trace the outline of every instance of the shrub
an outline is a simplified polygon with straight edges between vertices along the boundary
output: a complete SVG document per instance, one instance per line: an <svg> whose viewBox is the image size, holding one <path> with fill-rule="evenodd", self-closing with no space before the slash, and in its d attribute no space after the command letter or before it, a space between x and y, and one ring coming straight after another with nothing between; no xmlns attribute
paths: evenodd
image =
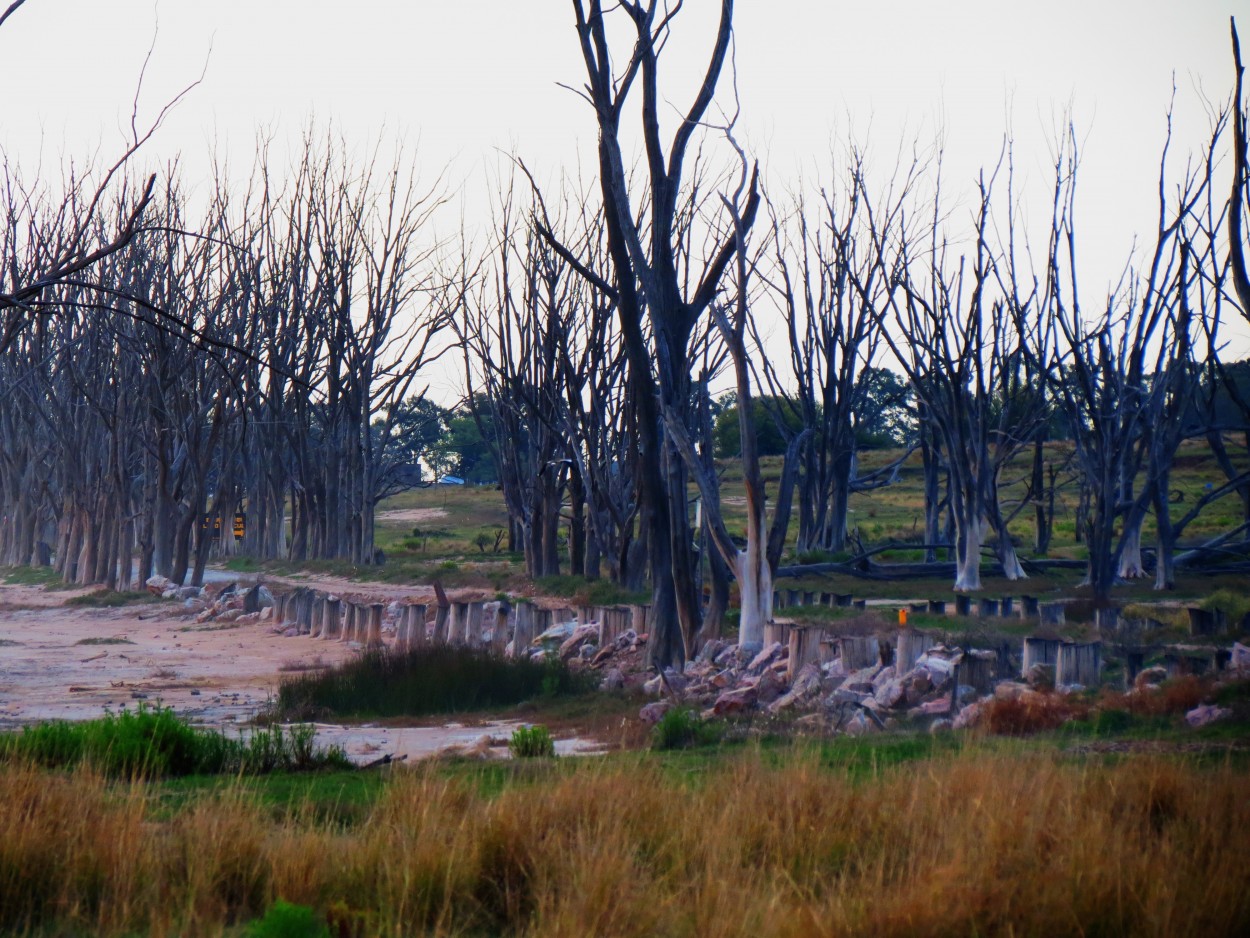
<svg viewBox="0 0 1250 938"><path fill-rule="evenodd" d="M669 750L716 744L722 737L720 729L717 725L702 720L698 711L690 707L676 707L665 712L661 718L652 729L652 748L659 750Z"/></svg>
<svg viewBox="0 0 1250 938"><path fill-rule="evenodd" d="M1001 735L1022 736L1056 729L1068 722L1086 717L1090 708L1088 703L1080 698L1050 693L1030 693L1014 699L998 698L989 701L981 712L982 723L990 733Z"/></svg>
<svg viewBox="0 0 1250 938"><path fill-rule="evenodd" d="M555 757L554 741L546 727L541 725L518 727L513 733L509 743L509 749L514 758L540 758Z"/></svg>
<svg viewBox="0 0 1250 938"><path fill-rule="evenodd" d="M345 768L351 765L339 747L317 750L313 726L297 726L285 731L280 726L257 730L245 738L229 738L219 731L193 727L167 708L141 706L136 710L107 715L99 719L80 722L54 721L24 728L21 732L0 736L0 760L24 760L49 767L71 767L86 763L107 775L117 777L161 777L225 773L255 774L326 767Z"/></svg>
<svg viewBox="0 0 1250 938"><path fill-rule="evenodd" d="M1213 593L1201 603L1202 608L1208 610L1222 612L1229 628L1236 629L1244 617L1250 614L1250 598L1242 594L1229 589L1220 589Z"/></svg>
<svg viewBox="0 0 1250 938"><path fill-rule="evenodd" d="M279 900L269 908L264 917L250 924L245 931L246 938L329 938L330 931L324 919L307 906L298 905Z"/></svg>
<svg viewBox="0 0 1250 938"><path fill-rule="evenodd" d="M331 714L385 716L455 713L509 705L544 696L568 696L593 690L592 678L572 672L562 662L502 658L489 650L445 645L424 645L399 653L384 649L371 650L330 670L288 677L280 686L274 716L284 720L307 720Z"/></svg>

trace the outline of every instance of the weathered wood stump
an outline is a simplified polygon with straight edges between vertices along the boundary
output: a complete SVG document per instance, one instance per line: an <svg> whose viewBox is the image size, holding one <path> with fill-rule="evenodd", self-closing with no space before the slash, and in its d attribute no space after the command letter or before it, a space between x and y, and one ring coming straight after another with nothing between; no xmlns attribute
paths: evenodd
<svg viewBox="0 0 1250 938"><path fill-rule="evenodd" d="M917 630L905 629L897 632L896 649L896 673L899 677L914 669L919 658L935 644L931 635Z"/></svg>
<svg viewBox="0 0 1250 938"><path fill-rule="evenodd" d="M958 683L973 687L979 694L989 693L993 687L998 656L996 652L985 650L971 650L964 653L958 666Z"/></svg>
<svg viewBox="0 0 1250 938"><path fill-rule="evenodd" d="M872 666L878 662L880 657L880 650L879 643L876 637L843 637L839 639L839 652L843 669L847 671L855 671Z"/></svg>
<svg viewBox="0 0 1250 938"><path fill-rule="evenodd" d="M816 598L816 593L813 591L804 591L802 594L802 606L810 606L815 604Z"/></svg>
<svg viewBox="0 0 1250 938"><path fill-rule="evenodd" d="M485 627L484 604L479 602L472 602L467 604L465 624L465 644L471 647L478 648L485 644L484 625Z"/></svg>
<svg viewBox="0 0 1250 938"><path fill-rule="evenodd" d="M1003 617L1010 617L1014 615L1014 597L1002 597L999 601L999 614Z"/></svg>
<svg viewBox="0 0 1250 938"><path fill-rule="evenodd" d="M1060 641L1056 639L1032 636L1024 639L1022 658L1022 673L1027 676L1031 668L1036 665L1046 665L1053 668L1057 665Z"/></svg>
<svg viewBox="0 0 1250 938"><path fill-rule="evenodd" d="M866 610L867 606L867 599L854 599L852 602L852 607L857 610Z"/></svg>
<svg viewBox="0 0 1250 938"><path fill-rule="evenodd" d="M1039 615L1039 601L1036 596L1024 595L1020 597L1020 616L1023 618L1029 618Z"/></svg>
<svg viewBox="0 0 1250 938"><path fill-rule="evenodd" d="M386 607L384 603L373 603L368 606L367 628L364 645L368 648L377 648L383 645L381 630L384 612Z"/></svg>
<svg viewBox="0 0 1250 938"><path fill-rule="evenodd" d="M519 601L516 606L513 640L513 657L526 657L534 637L534 605L527 601Z"/></svg>
<svg viewBox="0 0 1250 938"><path fill-rule="evenodd" d="M1068 685L1095 686L1100 682L1101 670L1101 642L1085 643L1065 642L1060 645L1056 670L1056 686Z"/></svg>
<svg viewBox="0 0 1250 938"><path fill-rule="evenodd" d="M999 615L999 604L998 600L993 598L984 597L978 600L978 614L982 617L995 617Z"/></svg>
<svg viewBox="0 0 1250 938"><path fill-rule="evenodd" d="M324 604L321 637L324 640L339 639L341 629L340 614L341 600L336 597L327 597Z"/></svg>
<svg viewBox="0 0 1250 938"><path fill-rule="evenodd" d="M955 596L955 611L958 616L967 616L971 615L972 607L972 598L967 595L960 594Z"/></svg>
<svg viewBox="0 0 1250 938"><path fill-rule="evenodd" d="M1064 603L1039 603L1038 608L1039 619L1042 625L1058 628L1064 626L1066 622L1066 609Z"/></svg>
<svg viewBox="0 0 1250 938"><path fill-rule="evenodd" d="M763 640L765 647L775 642L784 645L788 644L792 624L788 622L774 620L765 624L763 632Z"/></svg>
<svg viewBox="0 0 1250 938"><path fill-rule="evenodd" d="M810 663L820 664L821 658L821 642L824 636L824 629L813 626L794 624L789 628L788 643L789 652L788 661L788 678L792 682L804 666Z"/></svg>
<svg viewBox="0 0 1250 938"><path fill-rule="evenodd" d="M510 604L501 601L496 610L491 635L491 648L494 653L501 656L505 653L508 637L508 627L511 609Z"/></svg>
<svg viewBox="0 0 1250 938"><path fill-rule="evenodd" d="M339 642L348 642L354 640L355 616L355 607L353 603L347 600L343 600L340 607L342 622L339 638Z"/></svg>
<svg viewBox="0 0 1250 938"><path fill-rule="evenodd" d="M445 644L449 642L451 608L449 604L439 604L436 608L435 621L432 637L432 642L438 644Z"/></svg>
<svg viewBox="0 0 1250 938"><path fill-rule="evenodd" d="M946 615L946 602L943 600L929 600L927 603L927 609L928 613L938 615Z"/></svg>
<svg viewBox="0 0 1250 938"><path fill-rule="evenodd" d="M1223 614L1213 610L1209 610L1195 606L1189 606L1187 610L1190 626L1190 635L1195 636L1212 635L1221 630L1223 625Z"/></svg>
<svg viewBox="0 0 1250 938"><path fill-rule="evenodd" d="M834 594L834 599L836 607L848 608L851 607L853 600L853 594Z"/></svg>

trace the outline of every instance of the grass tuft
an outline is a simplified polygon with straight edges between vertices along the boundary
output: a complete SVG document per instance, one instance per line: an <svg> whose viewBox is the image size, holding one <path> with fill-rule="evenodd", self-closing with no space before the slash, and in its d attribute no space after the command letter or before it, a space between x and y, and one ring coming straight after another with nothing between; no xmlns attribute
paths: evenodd
<svg viewBox="0 0 1250 938"><path fill-rule="evenodd" d="M592 678L573 672L559 661L534 662L528 659L505 659L488 650L444 645L428 645L398 653L385 649L372 650L329 670L289 677L280 686L274 714L284 721L318 719L329 716L391 716L457 713L515 704L543 696L555 697L588 693L594 688Z"/></svg>
<svg viewBox="0 0 1250 938"><path fill-rule="evenodd" d="M85 764L107 776L153 778L222 773L251 774L351 766L340 749L316 750L313 726L297 726L285 731L279 726L257 730L245 738L231 738L218 731L191 726L167 708L142 706L84 722L54 721L24 728L20 733L0 735L0 762L26 761L49 768L71 768Z"/></svg>

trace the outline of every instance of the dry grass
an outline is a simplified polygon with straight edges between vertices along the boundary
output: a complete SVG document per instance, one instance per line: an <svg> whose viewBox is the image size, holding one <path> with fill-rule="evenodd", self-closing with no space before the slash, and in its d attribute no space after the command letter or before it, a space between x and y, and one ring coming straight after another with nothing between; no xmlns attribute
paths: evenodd
<svg viewBox="0 0 1250 938"><path fill-rule="evenodd" d="M311 906L330 917L340 934L664 935L1231 935L1250 931L1250 895L1244 887L1250 860L1246 774L1233 766L1211 769L1146 757L1115 764L1066 762L1053 755L962 754L880 771L854 782L821 766L814 754L800 749L778 764L754 751L718 765L687 784L651 756L549 767L490 796L471 778L430 769L397 775L361 824L345 827L300 808L276 813L240 784L193 801L170 816L142 785L115 787L83 770L69 777L12 765L0 771L0 931L97 934L218 935L258 915L276 898Z"/></svg>

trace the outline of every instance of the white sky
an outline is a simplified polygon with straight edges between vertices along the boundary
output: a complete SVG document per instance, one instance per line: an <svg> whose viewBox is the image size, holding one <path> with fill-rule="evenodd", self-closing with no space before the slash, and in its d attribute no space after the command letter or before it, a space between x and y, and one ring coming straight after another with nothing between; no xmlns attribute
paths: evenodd
<svg viewBox="0 0 1250 938"><path fill-rule="evenodd" d="M500 150L515 150L546 176L593 152L594 124L588 108L556 82L581 83L583 73L569 0L30 0L0 31L4 91L0 100L0 142L9 158L55 166L62 153L79 153L95 142L111 153L128 122L135 81L158 19L159 33L141 104L141 119L208 66L204 82L172 115L144 157L159 164L179 154L191 179L205 172L211 146L225 147L245 169L257 128L268 127L279 141L296 139L310 117L334 122L363 149L382 131L416 144L430 179L450 163L470 225L478 218L488 175L497 171ZM742 108L740 135L764 161L773 185L824 173L850 133L889 160L900 141L945 132L947 185L965 187L979 166L994 162L1008 119L1015 131L1018 173L1045 185L1055 128L1068 105L1085 137L1080 222L1091 294L1097 294L1123 263L1135 233L1148 237L1153 225L1155 180L1173 78L1178 86L1174 146L1180 155L1202 148L1209 121L1200 94L1221 103L1232 91L1227 17L1239 13L1250 46L1250 3L1186 0L738 0L737 55ZM719 5L715 0L689 0L669 57L673 105L683 107L701 70Z"/></svg>

